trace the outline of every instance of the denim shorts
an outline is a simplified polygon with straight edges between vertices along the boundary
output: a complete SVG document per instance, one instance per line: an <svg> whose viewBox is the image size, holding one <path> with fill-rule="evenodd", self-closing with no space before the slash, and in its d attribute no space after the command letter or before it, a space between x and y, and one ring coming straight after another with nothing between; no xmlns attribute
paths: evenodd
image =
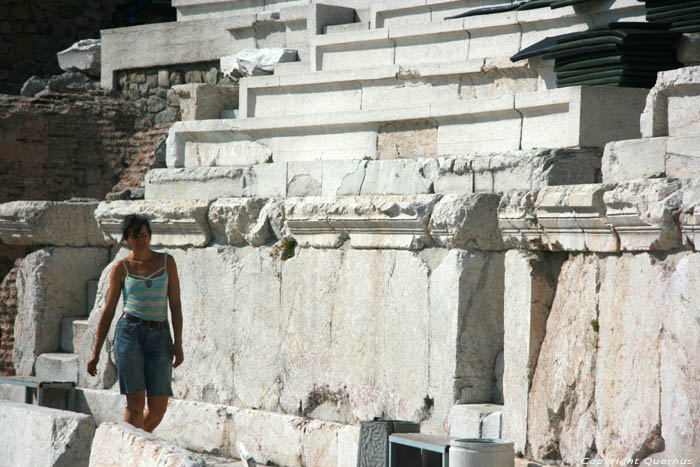
<svg viewBox="0 0 700 467"><path fill-rule="evenodd" d="M141 323L129 321L125 317L121 317L117 324L114 342L114 354L119 377L120 391L123 394L146 391L147 396L172 396L171 380L172 376L173 346L169 328L157 329L152 329Z"/></svg>

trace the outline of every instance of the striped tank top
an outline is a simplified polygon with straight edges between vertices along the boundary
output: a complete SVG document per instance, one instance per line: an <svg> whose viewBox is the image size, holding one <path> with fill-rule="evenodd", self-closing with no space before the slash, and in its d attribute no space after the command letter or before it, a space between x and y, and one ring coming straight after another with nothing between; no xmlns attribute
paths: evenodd
<svg viewBox="0 0 700 467"><path fill-rule="evenodd" d="M130 315L146 320L159 321L163 321L167 319L168 276L166 266L167 258L167 254L164 254L164 259L163 266L152 273L148 276L141 276L129 273L126 260L122 261L126 272L123 291L123 312Z"/></svg>

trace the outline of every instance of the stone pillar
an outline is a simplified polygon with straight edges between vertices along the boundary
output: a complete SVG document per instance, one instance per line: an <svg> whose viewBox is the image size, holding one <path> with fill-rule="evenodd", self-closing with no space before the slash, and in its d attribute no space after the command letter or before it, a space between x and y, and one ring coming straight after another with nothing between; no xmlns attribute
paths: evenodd
<svg viewBox="0 0 700 467"><path fill-rule="evenodd" d="M556 290L556 280L562 261L561 255L519 250L509 250L505 256L504 303L504 367L503 384L504 402L502 438L513 441L516 452L524 453L527 441L528 396L541 345L545 335L546 322Z"/></svg>

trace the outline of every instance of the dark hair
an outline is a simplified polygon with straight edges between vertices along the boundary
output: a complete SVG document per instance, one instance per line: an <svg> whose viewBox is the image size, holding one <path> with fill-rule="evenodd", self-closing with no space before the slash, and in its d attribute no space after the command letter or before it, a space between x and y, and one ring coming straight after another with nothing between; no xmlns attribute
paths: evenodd
<svg viewBox="0 0 700 467"><path fill-rule="evenodd" d="M144 225L148 232L149 236L151 236L152 232L150 224L147 218L140 215L136 215L132 214L125 217L122 224L122 240L125 240L129 238L130 234L138 234L141 230Z"/></svg>

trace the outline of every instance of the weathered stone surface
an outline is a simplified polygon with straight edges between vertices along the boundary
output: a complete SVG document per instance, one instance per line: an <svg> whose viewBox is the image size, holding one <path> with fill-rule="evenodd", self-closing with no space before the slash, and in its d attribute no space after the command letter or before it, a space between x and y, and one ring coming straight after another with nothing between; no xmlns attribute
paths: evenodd
<svg viewBox="0 0 700 467"><path fill-rule="evenodd" d="M540 253L521 250L511 250L505 254L504 305L504 356L503 393L505 404L503 408L503 438L513 441L515 452L525 453L527 444L527 435L528 397L541 346L545 336L546 321L554 298L558 260Z"/></svg>
<svg viewBox="0 0 700 467"><path fill-rule="evenodd" d="M158 201L142 200L144 201L121 201L101 202L95 212L95 216L103 230L115 241L121 241L122 234L121 227L123 219L130 214L140 214L149 219L152 230L152 246L207 246L212 236L207 221L207 217L210 201L190 201L180 200Z"/></svg>
<svg viewBox="0 0 700 467"><path fill-rule="evenodd" d="M163 440L155 435L151 434L125 423L102 423L96 431L89 460L89 467L106 467L132 465L132 466L155 467L175 466L180 467L206 467L206 463L203 458L176 445Z"/></svg>
<svg viewBox="0 0 700 467"><path fill-rule="evenodd" d="M167 199L212 200L219 198L238 197L286 197L286 184L287 164L280 164L272 163L256 165L248 167L203 167L183 169L162 169L150 170L146 176L146 189L145 196L147 200Z"/></svg>
<svg viewBox="0 0 700 467"><path fill-rule="evenodd" d="M430 234L439 246L446 248L464 247L482 250L498 250L503 249L502 236L498 228L497 210L501 196L493 194L476 194L472 195L444 195L434 207L430 220Z"/></svg>
<svg viewBox="0 0 700 467"><path fill-rule="evenodd" d="M92 439L95 432L95 422L91 416L31 405L0 400L0 443L3 447L2 454L2 465L11 466L37 466L44 465L60 467L87 467L89 459Z"/></svg>
<svg viewBox="0 0 700 467"><path fill-rule="evenodd" d="M675 137L660 137L614 142L606 145L603 161L603 183L620 183L645 178L679 178L688 179L697 178L700 173L700 140L695 136L679 136Z"/></svg>
<svg viewBox="0 0 700 467"><path fill-rule="evenodd" d="M690 292L699 285L700 256L696 253L682 253L669 258L663 268L663 272L656 285L660 290L654 294L656 300L644 305L650 315L654 313L663 315L663 327L658 364L659 371L660 393L661 435L664 440L664 458L671 459L700 458L700 402L697 397L696 389L700 383L700 366L696 357L700 352L700 308L697 295ZM648 326L648 333L657 331L652 326ZM652 408L654 403L650 401Z"/></svg>
<svg viewBox="0 0 700 467"><path fill-rule="evenodd" d="M502 196L498 209L498 220L499 228L502 233L504 244L509 247L514 248L537 249L546 249L547 242L545 233L542 227L538 224L536 214L536 203L539 191L511 190Z"/></svg>
<svg viewBox="0 0 700 467"><path fill-rule="evenodd" d="M444 433L449 431L448 414L454 404L490 402L493 398L494 364L503 346L503 255L499 253L488 253L460 250L452 250L440 259L431 256L442 251L424 251L423 258L430 264L439 261L430 274L430 382L428 394L434 397L433 417L422 423L421 430L434 433Z"/></svg>
<svg viewBox="0 0 700 467"><path fill-rule="evenodd" d="M658 178L666 175L666 141L662 138L645 138L643 139L620 141L608 143L605 147L603 158L602 173L604 183L617 183L644 178Z"/></svg>
<svg viewBox="0 0 700 467"><path fill-rule="evenodd" d="M84 39L75 43L68 48L57 53L57 57L59 66L63 71L70 72L82 72L90 76L99 78L101 66L101 39Z"/></svg>
<svg viewBox="0 0 700 467"><path fill-rule="evenodd" d="M664 317L668 312L682 315L687 309L687 304L679 309L669 307L668 298L662 291L667 280L673 273L672 262L657 263L651 255L645 254L606 258L600 262L600 290L597 308L599 328L595 388L595 417L597 421L596 448L606 460L634 458L640 461L650 454L665 449L662 434L660 374L665 365L660 358L660 342L664 335ZM644 342L642 350L631 342ZM621 409L626 416L621 417Z"/></svg>
<svg viewBox="0 0 700 467"><path fill-rule="evenodd" d="M18 245L47 245L81 247L86 246L106 246L111 243L101 230L94 216L94 212L98 205L98 201L84 201L77 200L60 202L50 201L17 201L0 204L0 239L3 243Z"/></svg>
<svg viewBox="0 0 700 467"><path fill-rule="evenodd" d="M680 247L682 242L680 231L675 219L676 214L680 211L682 200L681 181L673 179L658 179L627 182L604 194L607 221L612 225L619 239L620 249L624 251L643 250L670 250Z"/></svg>
<svg viewBox="0 0 700 467"><path fill-rule="evenodd" d="M21 89L20 95L26 97L32 97L46 88L46 81L35 75L26 80Z"/></svg>
<svg viewBox="0 0 700 467"><path fill-rule="evenodd" d="M670 136L688 136L700 134L700 118L697 117L700 104L700 67L693 66L666 71L662 71L658 74L656 83L648 95L646 105L640 120L643 137Z"/></svg>
<svg viewBox="0 0 700 467"><path fill-rule="evenodd" d="M327 198L321 197L289 198L285 201L286 223L290 233L301 246L328 247L337 247L348 237L353 248L386 248L419 249L428 244L430 240L428 225L431 213L440 196L434 195L419 195L417 196L402 196Z"/></svg>
<svg viewBox="0 0 700 467"><path fill-rule="evenodd" d="M490 415L496 413L500 413L503 407L495 404L459 404L453 406L449 414L449 436L461 438L482 438L482 429L484 420Z"/></svg>
<svg viewBox="0 0 700 467"><path fill-rule="evenodd" d="M22 262L17 278L18 302L18 313L15 323L15 345L13 357L15 369L19 375L28 375L32 374L36 357L44 352L57 352L60 347L60 324L63 317L86 313L86 282L99 276L108 261L109 251L103 248L43 248L29 255Z"/></svg>
<svg viewBox="0 0 700 467"><path fill-rule="evenodd" d="M74 354L62 353L43 353L37 357L35 365L35 372L38 377L51 381L66 381L77 382L78 376L78 356Z"/></svg>
<svg viewBox="0 0 700 467"><path fill-rule="evenodd" d="M416 122L411 122L391 123L380 126L378 136L378 149L379 157L383 159L432 157L437 155L437 144L438 138L437 123L433 121L420 121Z"/></svg>
<svg viewBox="0 0 700 467"><path fill-rule="evenodd" d="M208 218L212 233L213 241L217 243L236 245L248 243L255 247L263 244L272 236L267 218L261 215L261 211L268 200L257 198L225 198L215 201L209 208Z"/></svg>
<svg viewBox="0 0 700 467"><path fill-rule="evenodd" d="M611 190L615 186L598 184L545 187L538 194L536 204L536 214L538 223L545 231L548 248L554 251L617 251L619 247L619 241L612 228L605 217L606 207L603 201L604 193Z"/></svg>
<svg viewBox="0 0 700 467"><path fill-rule="evenodd" d="M398 195L427 194L432 192L432 184L438 172L438 162L434 159L409 159L407 160L379 161L368 161L365 170L364 176L361 180L356 193L360 195ZM350 187L346 184L345 189Z"/></svg>
<svg viewBox="0 0 700 467"><path fill-rule="evenodd" d="M596 257L578 255L573 257L563 265L554 299L546 326L546 334L541 346L529 396L528 407L527 438L535 460L561 460L570 464L576 464L595 453L595 447L601 448L596 441L596 383L595 378L598 336L592 323L598 319L596 292L599 282L599 267Z"/></svg>
<svg viewBox="0 0 700 467"><path fill-rule="evenodd" d="M274 70L274 66L278 63L298 61L297 49L285 48L259 48L254 49L243 49L235 55L221 57L220 64L223 75L240 76L255 76L267 74L271 74Z"/></svg>
<svg viewBox="0 0 700 467"><path fill-rule="evenodd" d="M47 86L49 90L58 93L66 93L70 91L75 91L84 90L86 86L90 81L88 76L80 72L67 72L60 75L55 75L48 79Z"/></svg>
<svg viewBox="0 0 700 467"><path fill-rule="evenodd" d="M237 456L236 441L242 441L259 464L272 463L291 466L316 465L346 467L355 466L359 431L358 427L329 422L315 421L300 417L260 410L243 409L231 406L175 399L171 399L163 421L156 431L157 435L184 448L199 452L218 452L222 455ZM123 415L123 401L118 392L80 388L77 392L78 411L93 413L98 424L120 419ZM328 457L321 457L313 453L320 453ZM198 426L198 430L192 430L192 426Z"/></svg>
<svg viewBox="0 0 700 467"><path fill-rule="evenodd" d="M233 86L222 86L198 83L191 83L189 84L177 85L172 88L179 98L179 102L181 111L181 120L196 120L219 119L223 109L233 109L238 108L238 88Z"/></svg>

